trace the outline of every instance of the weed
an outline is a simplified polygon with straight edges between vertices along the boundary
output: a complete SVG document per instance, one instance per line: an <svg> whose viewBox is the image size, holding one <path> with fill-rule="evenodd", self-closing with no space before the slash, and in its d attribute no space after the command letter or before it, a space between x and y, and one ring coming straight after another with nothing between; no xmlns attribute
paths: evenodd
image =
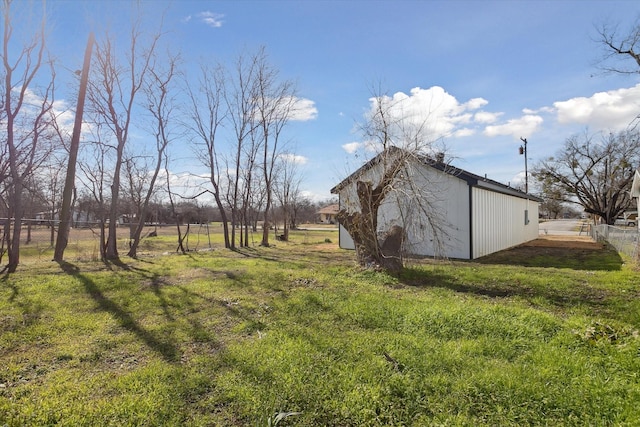
<svg viewBox="0 0 640 427"><path fill-rule="evenodd" d="M277 426L288 418L294 416L302 414L302 412L277 412L261 419L256 423L256 427L273 427Z"/></svg>

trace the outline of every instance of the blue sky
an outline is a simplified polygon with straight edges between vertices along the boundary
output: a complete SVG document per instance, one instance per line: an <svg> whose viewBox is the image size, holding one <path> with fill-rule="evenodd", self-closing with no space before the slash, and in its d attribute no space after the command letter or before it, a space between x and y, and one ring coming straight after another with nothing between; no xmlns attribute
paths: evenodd
<svg viewBox="0 0 640 427"><path fill-rule="evenodd" d="M640 15L640 4L636 1L311 1L202 1L143 1L145 22L150 26L157 25L161 10L167 10L165 25L173 49L181 52L188 73L194 71L201 59L230 61L241 52L265 47L270 60L284 78L296 80L299 95L313 109L307 120L292 122L287 136L295 143L295 152L304 159L302 189L319 201L331 197L329 190L364 161L354 150L364 141L353 129L370 106L371 85L382 86L391 95L406 97L416 109L428 102L439 107L432 115L456 167L506 183L516 183L522 180L525 159L517 153L521 136L528 139L529 165L556 152L567 137L579 132L615 131L624 128L640 110L640 77L603 74L596 65L603 53L596 41L596 27L604 21L621 25L621 29L629 28ZM51 19L50 47L72 71L80 67L88 30L119 23L132 6L126 1L48 1ZM196 162L185 156L175 173L201 171Z"/></svg>

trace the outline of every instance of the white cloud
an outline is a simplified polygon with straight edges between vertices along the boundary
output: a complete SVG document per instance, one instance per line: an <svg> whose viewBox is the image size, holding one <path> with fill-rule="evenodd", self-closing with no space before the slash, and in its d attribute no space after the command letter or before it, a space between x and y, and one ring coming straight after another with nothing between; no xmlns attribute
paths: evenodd
<svg viewBox="0 0 640 427"><path fill-rule="evenodd" d="M537 131L543 122L543 118L537 115L525 115L517 119L508 120L506 124L487 126L483 133L490 137L502 135L511 135L515 137L527 136Z"/></svg>
<svg viewBox="0 0 640 427"><path fill-rule="evenodd" d="M373 141L367 141L363 142L353 142L341 145L342 147L348 154L352 154L361 149L363 149L370 153L374 153L379 152L382 148L380 144Z"/></svg>
<svg viewBox="0 0 640 427"><path fill-rule="evenodd" d="M473 98L463 105L468 109L471 110L475 110L484 106L488 104L488 101L482 98Z"/></svg>
<svg viewBox="0 0 640 427"><path fill-rule="evenodd" d="M308 99L289 96L276 98L268 98L264 100L265 106L264 104L265 111L273 111L275 116L282 119L286 118L286 119L294 121L307 121L317 119L318 112L314 102ZM256 109L260 107L256 105ZM256 114L258 113L257 109Z"/></svg>
<svg viewBox="0 0 640 427"><path fill-rule="evenodd" d="M63 132L65 132L71 135L73 130L75 119L75 112L67 105L66 101L62 100L56 100L52 105L52 112L56 118L57 124ZM88 124L84 123L82 127L84 127Z"/></svg>
<svg viewBox="0 0 640 427"><path fill-rule="evenodd" d="M221 19L225 16L223 14L219 14L208 11L203 11L196 15L199 20L209 26L213 28L220 28L223 24L223 20ZM189 19L190 21L190 16Z"/></svg>
<svg viewBox="0 0 640 427"><path fill-rule="evenodd" d="M512 177L510 183L512 187L520 187L524 188L526 179L525 178L525 173L526 172L522 171ZM531 178L531 176L528 177Z"/></svg>
<svg viewBox="0 0 640 427"><path fill-rule="evenodd" d="M468 129L460 128L474 121L474 111L488 104L488 101L482 98L473 98L466 102L462 103L438 85L427 89L416 87L410 90L408 95L400 91L389 97L383 97L380 101L384 103L387 109L393 117L400 117L417 126L426 126L433 139L455 135L469 135L473 133ZM377 98L370 98L371 107L370 113L374 112L376 108ZM500 113L492 113L497 115Z"/></svg>
<svg viewBox="0 0 640 427"><path fill-rule="evenodd" d="M356 152L357 150L363 146L363 143L357 142L350 142L352 143L343 144L342 147L347 153L352 154Z"/></svg>
<svg viewBox="0 0 640 427"><path fill-rule="evenodd" d="M499 117L503 115L503 113L492 113L484 111L480 111L474 114L474 121L477 123L483 124L487 124L494 123Z"/></svg>
<svg viewBox="0 0 640 427"><path fill-rule="evenodd" d="M305 157L300 155L296 155L292 153L285 153L280 155L280 158L285 161L299 165L303 165L307 163L309 159Z"/></svg>
<svg viewBox="0 0 640 427"><path fill-rule="evenodd" d="M467 128L463 128L454 132L453 136L456 137L466 137L474 135L477 132L473 129Z"/></svg>
<svg viewBox="0 0 640 427"><path fill-rule="evenodd" d="M291 113L291 119L295 121L304 121L313 120L317 118L318 112L314 102L308 99L304 98L295 98L293 101L293 107Z"/></svg>
<svg viewBox="0 0 640 427"><path fill-rule="evenodd" d="M554 108L545 106L540 108L536 110L528 108L525 108L522 110L523 114L528 115L534 115L544 113L549 113L554 114L556 110Z"/></svg>
<svg viewBox="0 0 640 427"><path fill-rule="evenodd" d="M75 120L75 111L66 100L55 100L51 105L50 114L55 117L56 123L61 132L65 137L70 138L73 132ZM22 113L28 115L34 115L39 114L43 103L48 102L40 95L28 88L24 94L24 101ZM86 121L82 123L82 139L86 138L92 128L92 124ZM12 91L17 92L17 87Z"/></svg>
<svg viewBox="0 0 640 427"><path fill-rule="evenodd" d="M630 88L623 88L606 92L598 92L589 97L579 97L553 103L557 114L558 122L562 124L588 124L590 128L616 130L625 129L637 115L640 110L640 84Z"/></svg>

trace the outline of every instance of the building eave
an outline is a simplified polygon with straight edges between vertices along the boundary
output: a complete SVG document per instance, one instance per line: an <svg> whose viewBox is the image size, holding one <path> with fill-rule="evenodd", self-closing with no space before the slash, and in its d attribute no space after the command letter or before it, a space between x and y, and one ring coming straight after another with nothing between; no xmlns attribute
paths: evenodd
<svg viewBox="0 0 640 427"><path fill-rule="evenodd" d="M447 163L437 161L425 155L415 156L421 163L467 182L468 186L475 187L516 197L531 200L540 203L544 200L540 198L526 193L496 181L483 177L453 166ZM382 160L385 152L379 154L367 162L330 190L332 194L339 194L341 190L356 180L361 175L368 170L372 168ZM403 151L402 149L392 146L389 150Z"/></svg>

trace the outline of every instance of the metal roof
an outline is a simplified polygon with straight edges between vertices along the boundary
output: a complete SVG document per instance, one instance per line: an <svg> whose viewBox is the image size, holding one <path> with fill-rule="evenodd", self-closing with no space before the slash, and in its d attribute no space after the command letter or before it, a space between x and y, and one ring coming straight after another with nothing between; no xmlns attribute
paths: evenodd
<svg viewBox="0 0 640 427"><path fill-rule="evenodd" d="M526 193L496 181L477 175L444 162L436 160L426 155L411 155L411 157L423 164L458 178L467 182L469 186L476 187L520 198L528 199L538 202L544 201L538 197ZM345 187L356 180L360 175L382 161L387 152L396 152L401 153L406 151L397 147L392 147L380 153L350 175L330 190L332 194L337 194Z"/></svg>

